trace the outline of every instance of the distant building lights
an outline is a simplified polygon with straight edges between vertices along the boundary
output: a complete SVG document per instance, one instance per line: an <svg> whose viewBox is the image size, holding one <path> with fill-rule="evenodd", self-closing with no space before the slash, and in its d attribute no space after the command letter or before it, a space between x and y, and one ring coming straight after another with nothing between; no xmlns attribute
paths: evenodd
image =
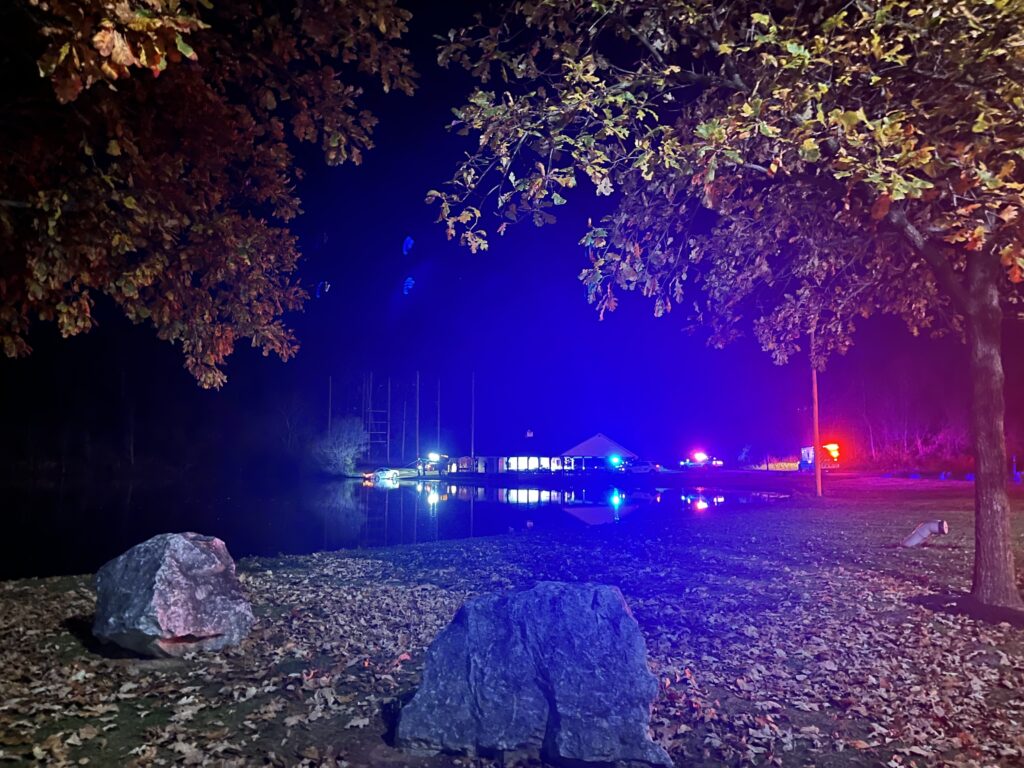
<svg viewBox="0 0 1024 768"><path fill-rule="evenodd" d="M697 463L706 463L709 458L708 454L702 451L695 451L693 454L693 461Z"/></svg>
<svg viewBox="0 0 1024 768"><path fill-rule="evenodd" d="M840 448L839 443L832 443L824 444L822 447L825 449L833 460L838 460L840 453Z"/></svg>
<svg viewBox="0 0 1024 768"><path fill-rule="evenodd" d="M438 462L440 459L440 454L437 452L430 452L427 457L430 462Z"/></svg>
<svg viewBox="0 0 1024 768"><path fill-rule="evenodd" d="M709 508L709 504L704 498L699 498L693 502L693 506L696 511L704 511Z"/></svg>
<svg viewBox="0 0 1024 768"><path fill-rule="evenodd" d="M623 460L621 456L614 454L609 457L609 461L611 465L617 467L621 465Z"/></svg>

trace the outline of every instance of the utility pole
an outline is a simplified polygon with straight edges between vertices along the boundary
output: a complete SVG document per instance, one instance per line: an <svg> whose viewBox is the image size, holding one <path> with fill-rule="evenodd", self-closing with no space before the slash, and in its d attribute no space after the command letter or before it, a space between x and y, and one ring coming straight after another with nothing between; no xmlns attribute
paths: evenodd
<svg viewBox="0 0 1024 768"><path fill-rule="evenodd" d="M812 394L813 450L816 496L823 497L821 455L821 445L819 423L819 403L817 370L814 359L815 345L815 337L812 330L811 337L810 353L811 363Z"/></svg>
<svg viewBox="0 0 1024 768"><path fill-rule="evenodd" d="M471 398L470 449L470 455L474 463L474 472L475 470L475 384L475 372L471 372Z"/></svg>
<svg viewBox="0 0 1024 768"><path fill-rule="evenodd" d="M407 441L406 443L407 429L407 393L403 401L402 439L401 446L401 459L403 463L406 463L407 457L406 449Z"/></svg>
<svg viewBox="0 0 1024 768"><path fill-rule="evenodd" d="M440 454L441 450L441 381L438 377L437 388L437 428L436 449Z"/></svg>
<svg viewBox="0 0 1024 768"><path fill-rule="evenodd" d="M389 375L387 382L387 405L386 410L387 414L386 435L386 462L389 466L391 462L391 379Z"/></svg>
<svg viewBox="0 0 1024 768"><path fill-rule="evenodd" d="M420 373L416 370L415 387L415 448L417 461L421 458L420 448Z"/></svg>

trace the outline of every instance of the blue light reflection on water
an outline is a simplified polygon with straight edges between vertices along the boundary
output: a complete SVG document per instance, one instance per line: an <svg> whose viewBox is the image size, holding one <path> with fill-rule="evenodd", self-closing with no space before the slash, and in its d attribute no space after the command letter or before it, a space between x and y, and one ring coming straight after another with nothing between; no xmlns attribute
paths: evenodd
<svg viewBox="0 0 1024 768"><path fill-rule="evenodd" d="M312 484L275 495L252 493L173 495L164 492L120 489L99 495L47 496L35 494L12 505L26 536L0 541L0 578L93 572L109 559L156 534L171 531L197 531L224 539L233 557L303 554L317 551L412 544L420 542L532 531L569 531L596 526L631 526L677 514L715 516L753 498L751 494L695 489L587 487L552 489L532 487L479 487L429 480L386 488L367 487L357 480Z"/></svg>
<svg viewBox="0 0 1024 768"><path fill-rule="evenodd" d="M557 489L460 485L442 480L403 483L400 487L362 487L360 499L366 522L360 546L384 546L415 543L419 541L493 535L536 529L556 530L659 518L667 514L706 513L770 499L764 495L748 491L730 494L717 489L657 489L628 490L615 487L592 487Z"/></svg>

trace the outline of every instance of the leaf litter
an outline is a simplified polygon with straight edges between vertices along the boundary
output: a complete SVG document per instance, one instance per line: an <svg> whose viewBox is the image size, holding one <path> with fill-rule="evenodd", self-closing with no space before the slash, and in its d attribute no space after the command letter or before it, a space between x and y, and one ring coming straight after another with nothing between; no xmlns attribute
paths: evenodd
<svg viewBox="0 0 1024 768"><path fill-rule="evenodd" d="M95 596L88 576L0 582L0 761L63 765L491 766L501 763L483 758L413 757L386 745L384 712L418 684L425 648L469 596L549 579L611 583L621 588L644 633L660 690L652 715L652 734L680 765L969 766L1024 765L1024 629L924 607L920 599L969 588L971 538L970 500L966 493L889 491L841 495L824 505L795 501L709 516L641 521L557 533L540 531L356 552L242 560L238 571L259 620L250 637L236 648L178 659L145 660L97 645L88 634ZM902 551L891 543L939 507L954 529L941 545ZM539 765L536 755L510 755L503 765Z"/></svg>

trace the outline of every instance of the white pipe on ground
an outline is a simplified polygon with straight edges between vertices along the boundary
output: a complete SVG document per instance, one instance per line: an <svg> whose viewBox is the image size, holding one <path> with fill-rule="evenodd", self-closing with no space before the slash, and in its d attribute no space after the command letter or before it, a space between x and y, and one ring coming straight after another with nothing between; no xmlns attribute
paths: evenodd
<svg viewBox="0 0 1024 768"><path fill-rule="evenodd" d="M902 541L901 547L917 547L927 540L933 534L945 535L949 533L949 526L947 521L943 520L935 520L920 523L911 534Z"/></svg>

